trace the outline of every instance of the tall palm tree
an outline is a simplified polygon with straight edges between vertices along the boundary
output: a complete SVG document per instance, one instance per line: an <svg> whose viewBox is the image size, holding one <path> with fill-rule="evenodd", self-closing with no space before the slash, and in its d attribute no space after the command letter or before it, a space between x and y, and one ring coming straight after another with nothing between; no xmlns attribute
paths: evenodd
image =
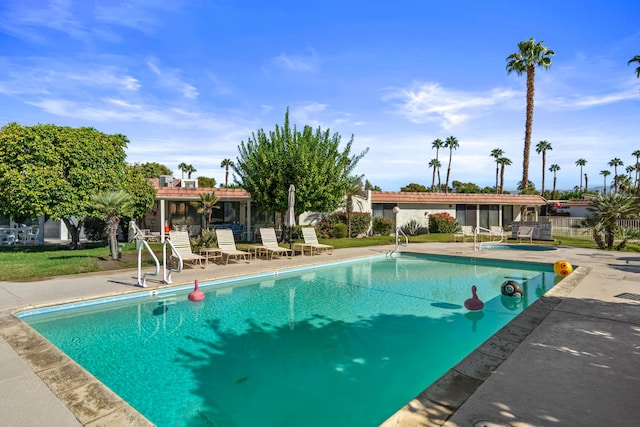
<svg viewBox="0 0 640 427"><path fill-rule="evenodd" d="M640 55L636 55L628 61L628 65L632 63L633 62L638 62L636 63L640 64ZM638 78L640 78L640 66L638 66L635 71Z"/></svg>
<svg viewBox="0 0 640 427"><path fill-rule="evenodd" d="M435 160L438 161L439 159L439 149L444 147L445 142L438 138L432 142L432 149L436 149L436 155ZM440 162L438 162L438 176L439 174L439 169L441 166ZM435 172L434 175L435 177Z"/></svg>
<svg viewBox="0 0 640 427"><path fill-rule="evenodd" d="M602 170L601 172L600 170L600 175L603 175L604 179L604 183L603 194L606 194L607 185L606 182L606 177L612 173L608 170Z"/></svg>
<svg viewBox="0 0 640 427"><path fill-rule="evenodd" d="M625 170L628 174L629 180L631 180L633 183L633 179L632 172L634 172L636 169L635 165L628 165L625 169Z"/></svg>
<svg viewBox="0 0 640 427"><path fill-rule="evenodd" d="M178 165L178 169L180 169L182 174L181 177L181 179L184 179L184 174L188 166L186 163L183 162Z"/></svg>
<svg viewBox="0 0 640 427"><path fill-rule="evenodd" d="M112 259L118 260L117 237L117 231L121 216L130 215L133 211L133 202L130 195L123 191L111 191L103 193L99 193L92 196L91 201L94 208L99 215L106 220L107 228L109 232L109 242Z"/></svg>
<svg viewBox="0 0 640 427"><path fill-rule="evenodd" d="M534 38L527 40L518 43L518 52L511 54L506 58L507 62L506 68L508 73L515 72L519 76L526 72L526 111L525 134L523 156L523 174L522 179L523 187L523 191L527 190L529 181L528 174L534 103L535 68L541 66L546 69L550 68L552 62L551 57L555 55L555 52L544 46L542 41L536 43Z"/></svg>
<svg viewBox="0 0 640 427"><path fill-rule="evenodd" d="M221 163L220 167L225 169L225 187L228 187L229 168L234 166L234 162L229 159L224 159Z"/></svg>
<svg viewBox="0 0 640 427"><path fill-rule="evenodd" d="M495 159L496 163L496 180L495 189L496 193L499 193L499 187L498 183L499 173L499 160L500 158L504 153L503 149L497 148L491 151L490 155Z"/></svg>
<svg viewBox="0 0 640 427"><path fill-rule="evenodd" d="M635 184L638 191L638 194L640 194L640 150L635 150L632 154L632 156L636 157L636 173Z"/></svg>
<svg viewBox="0 0 640 427"><path fill-rule="evenodd" d="M193 165L190 164L185 166L187 167L182 171L184 172L186 171L188 175L188 179L191 179L191 175L192 173L197 171L197 170Z"/></svg>
<svg viewBox="0 0 640 427"><path fill-rule="evenodd" d="M440 188L440 178L439 169L441 165L439 160L437 159L433 159L429 162L429 166L433 168L432 182L431 191L435 193L435 181L436 171L438 171L438 188Z"/></svg>
<svg viewBox="0 0 640 427"><path fill-rule="evenodd" d="M542 154L542 177L541 194L544 198L545 183L546 161L546 150L552 150L552 146L549 142L545 140L541 140L536 146L536 151L538 154Z"/></svg>
<svg viewBox="0 0 640 427"><path fill-rule="evenodd" d="M446 138L445 143L445 147L449 148L450 152L448 167L445 186L445 192L448 193L448 187L450 176L451 165L452 155L452 151L458 148L459 148L459 143L457 139L453 136L450 136Z"/></svg>
<svg viewBox="0 0 640 427"><path fill-rule="evenodd" d="M556 197L556 181L557 183L556 174L559 169L560 171L560 166L557 164L553 164L549 167L549 171L552 172L553 172L553 187L552 198L555 199Z"/></svg>
<svg viewBox="0 0 640 427"><path fill-rule="evenodd" d="M500 182L499 193L503 193L504 180L504 176L505 166L511 165L512 161L509 159L505 157L500 157L497 161L500 165L501 166L500 171Z"/></svg>
<svg viewBox="0 0 640 427"><path fill-rule="evenodd" d="M575 162L576 166L580 166L580 188L579 186L580 192L582 192L582 188L583 172L583 167L586 165L587 161L586 159L580 158Z"/></svg>
<svg viewBox="0 0 640 427"><path fill-rule="evenodd" d="M614 190L616 194L618 191L618 178L617 167L619 166L623 166L623 162L618 158L614 158L607 164L610 166L614 167Z"/></svg>
<svg viewBox="0 0 640 427"><path fill-rule="evenodd" d="M221 206L216 206L219 200L219 199L214 192L209 192L207 193L203 193L199 195L199 200L191 202L191 205L195 207L198 213L202 214L204 218L204 229L209 231L213 209L219 209Z"/></svg>
<svg viewBox="0 0 640 427"><path fill-rule="evenodd" d="M585 192L588 192L588 176L585 172L584 176L585 182Z"/></svg>

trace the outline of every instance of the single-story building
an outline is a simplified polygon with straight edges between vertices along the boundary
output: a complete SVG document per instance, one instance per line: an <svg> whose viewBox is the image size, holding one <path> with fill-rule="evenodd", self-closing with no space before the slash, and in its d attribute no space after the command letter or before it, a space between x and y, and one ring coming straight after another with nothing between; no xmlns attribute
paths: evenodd
<svg viewBox="0 0 640 427"><path fill-rule="evenodd" d="M383 217L397 221L397 225L401 226L412 220L427 227L429 215L446 212L456 219L462 225L480 226L487 229L491 226L501 226L508 231L514 221L537 221L541 207L547 203L543 197L536 195L401 192L366 191L360 196L354 196L354 212L368 212L374 217ZM193 203L197 202L202 194L213 192L219 199L220 209L213 209L211 224L215 227L233 227L244 240L252 240L256 230L261 227L268 226L280 228L279 215L261 211L251 203L251 196L246 190L235 188L198 188L196 180L190 180L186 187L181 180L168 177L163 177L154 181L157 191L155 206L140 221L139 226L161 234L162 240L167 229L186 229L193 235L198 235L204 222ZM312 224L318 217L313 214L304 214L300 216L300 224ZM400 210L396 218L393 208L397 206Z"/></svg>

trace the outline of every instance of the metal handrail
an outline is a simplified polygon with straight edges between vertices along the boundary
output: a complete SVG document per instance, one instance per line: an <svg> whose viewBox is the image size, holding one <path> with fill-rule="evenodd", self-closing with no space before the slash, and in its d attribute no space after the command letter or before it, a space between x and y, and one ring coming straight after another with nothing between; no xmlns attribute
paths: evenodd
<svg viewBox="0 0 640 427"><path fill-rule="evenodd" d="M170 239L171 238L165 238L165 242L163 244L163 273L164 283L168 284L172 283L171 274L174 272L181 272L183 268L183 260L181 256L175 248ZM166 248L167 244L171 247L172 252L178 259L178 267L179 268L175 269L168 268L169 273L167 275L167 252Z"/></svg>
<svg viewBox="0 0 640 427"><path fill-rule="evenodd" d="M148 243L144 240L137 240L136 243L138 251L138 268L137 285L142 287L146 287L146 276L149 275L153 276L157 276L160 270L159 260L151 249ZM156 269L154 273L146 272L142 275L142 250L145 246L151 255L156 265Z"/></svg>
<svg viewBox="0 0 640 427"><path fill-rule="evenodd" d="M480 250L483 242L478 242L477 239L478 234L482 232L490 235L491 236L498 236L501 238L496 241L491 241L492 244L498 243L502 243L504 240L504 231L498 232L478 226L473 230L474 234L474 250Z"/></svg>

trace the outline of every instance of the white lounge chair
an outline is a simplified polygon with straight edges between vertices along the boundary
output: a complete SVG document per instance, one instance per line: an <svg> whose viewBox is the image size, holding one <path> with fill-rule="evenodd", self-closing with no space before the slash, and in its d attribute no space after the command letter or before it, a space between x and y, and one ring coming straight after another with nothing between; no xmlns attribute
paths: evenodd
<svg viewBox="0 0 640 427"><path fill-rule="evenodd" d="M314 252L319 253L323 251L329 254L333 254L334 246L319 243L316 235L315 228L311 227L303 227L302 230L304 241L304 243L294 243L294 248L299 247L301 251L302 255L304 255L305 250L309 250L310 255L314 255Z"/></svg>
<svg viewBox="0 0 640 427"><path fill-rule="evenodd" d="M260 236L262 243L262 248L266 253L272 259L275 254L279 256L283 254L291 258L293 254L293 250L291 249L280 247L278 244L276 234L274 228L260 228Z"/></svg>
<svg viewBox="0 0 640 427"><path fill-rule="evenodd" d="M457 239L457 237L462 237L462 242L466 242L466 237L470 237L473 239L474 235L473 226L469 225L462 225L453 234L454 239L454 243Z"/></svg>
<svg viewBox="0 0 640 427"><path fill-rule="evenodd" d="M528 238L531 244L532 242L533 227L527 226L520 226L517 231L517 236L516 234L517 239L521 242L523 238L527 239Z"/></svg>
<svg viewBox="0 0 640 427"><path fill-rule="evenodd" d="M239 250L236 248L235 241L232 229L215 229L217 240L218 246L223 256L224 262L226 266L230 257L234 257L236 259L243 258L246 262L250 262L250 253L248 252Z"/></svg>
<svg viewBox="0 0 640 427"><path fill-rule="evenodd" d="M184 231L170 231L169 238L173 246L172 251L179 255L182 259L184 263L189 262L193 265L197 262L200 266L204 268L202 264L202 260L206 260L206 258L198 254L192 253L191 245L189 237L188 232Z"/></svg>

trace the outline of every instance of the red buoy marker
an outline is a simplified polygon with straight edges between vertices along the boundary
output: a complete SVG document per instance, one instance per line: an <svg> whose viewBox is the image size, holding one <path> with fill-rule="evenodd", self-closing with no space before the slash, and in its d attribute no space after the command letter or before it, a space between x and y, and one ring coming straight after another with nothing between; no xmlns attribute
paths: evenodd
<svg viewBox="0 0 640 427"><path fill-rule="evenodd" d="M480 310L484 307L484 303L478 298L476 291L477 290L476 285L472 286L472 298L467 299L464 303L465 308L472 311L476 311Z"/></svg>
<svg viewBox="0 0 640 427"><path fill-rule="evenodd" d="M195 302L199 302L205 299L205 295L203 292L199 290L198 281L199 280L195 280L195 286L194 291L188 294L188 297L189 301Z"/></svg>

